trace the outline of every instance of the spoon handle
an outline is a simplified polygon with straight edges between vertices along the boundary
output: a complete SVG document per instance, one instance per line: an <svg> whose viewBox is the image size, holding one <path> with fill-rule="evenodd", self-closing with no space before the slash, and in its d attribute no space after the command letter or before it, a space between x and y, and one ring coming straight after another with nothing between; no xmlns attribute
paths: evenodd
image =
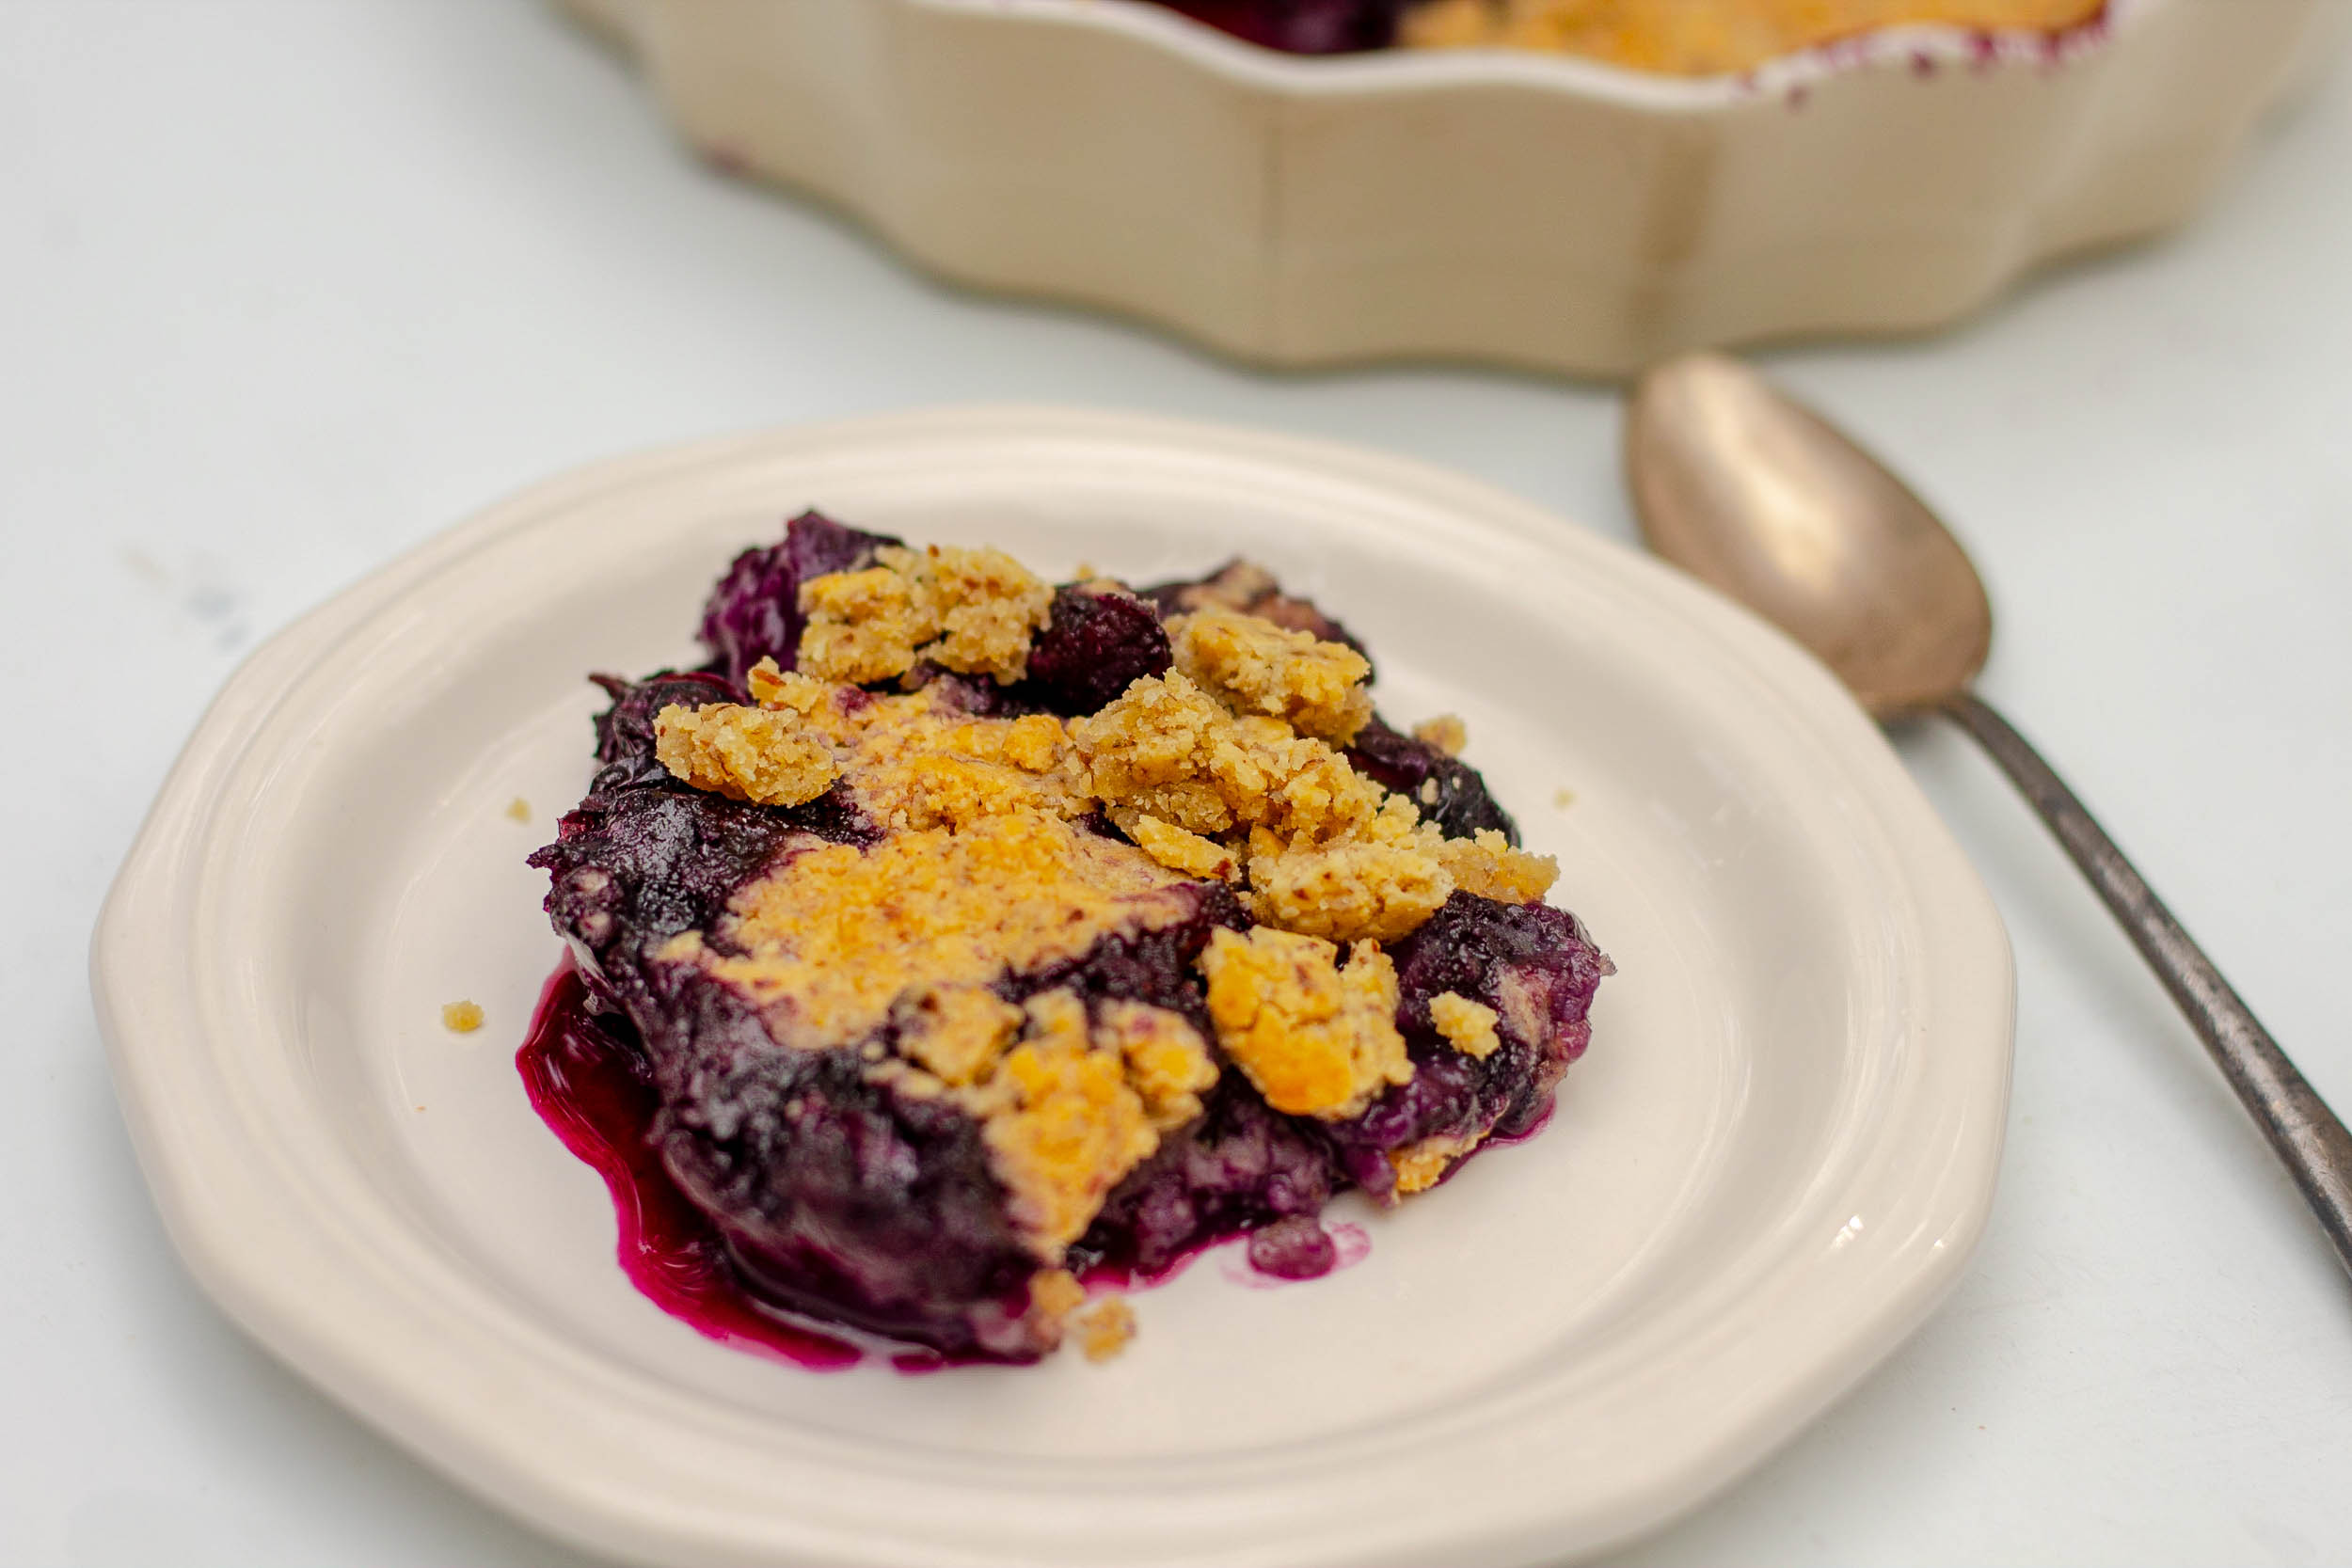
<svg viewBox="0 0 2352 1568"><path fill-rule="evenodd" d="M2024 793L2111 910L2203 1041L2214 1059L2302 1191L2347 1270L2352 1270L2352 1136L2068 786L2006 720L1975 695L1964 692L1944 704L1944 711L1978 739Z"/></svg>

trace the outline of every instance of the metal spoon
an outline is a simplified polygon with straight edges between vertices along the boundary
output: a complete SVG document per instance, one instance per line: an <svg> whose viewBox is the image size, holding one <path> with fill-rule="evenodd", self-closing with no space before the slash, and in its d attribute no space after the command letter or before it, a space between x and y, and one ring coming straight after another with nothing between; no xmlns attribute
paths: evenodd
<svg viewBox="0 0 2352 1568"><path fill-rule="evenodd" d="M1982 583L1961 546L1916 496L1851 440L1739 361L1703 353L1672 360L1645 373L1633 393L1626 424L1625 461L1643 531L1654 551L1766 616L1819 656L1881 720L1941 711L1977 738L2025 794L2113 912L2189 1021L2312 1206L2347 1270L2352 1270L2352 1136L2063 782L2008 722L1969 689L1989 651L1993 619Z"/></svg>

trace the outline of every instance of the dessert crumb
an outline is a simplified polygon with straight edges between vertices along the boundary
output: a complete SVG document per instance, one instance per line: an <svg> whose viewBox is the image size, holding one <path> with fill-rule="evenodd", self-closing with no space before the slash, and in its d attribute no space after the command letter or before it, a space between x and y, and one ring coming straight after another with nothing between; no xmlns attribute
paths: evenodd
<svg viewBox="0 0 2352 1568"><path fill-rule="evenodd" d="M1032 1277L1029 1288L1032 1310L1054 1323L1059 1323L1086 1300L1085 1291L1073 1275L1065 1269L1041 1270Z"/></svg>
<svg viewBox="0 0 2352 1568"><path fill-rule="evenodd" d="M1388 1154L1388 1159L1395 1174L1395 1190L1399 1196L1409 1196L1433 1188L1462 1157L1483 1140L1483 1133L1465 1136L1433 1136Z"/></svg>
<svg viewBox="0 0 2352 1568"><path fill-rule="evenodd" d="M1501 1043L1498 1028L1499 1015L1495 1010L1452 990L1432 998L1430 1010L1434 1027L1454 1049L1480 1060L1491 1055Z"/></svg>
<svg viewBox="0 0 2352 1568"><path fill-rule="evenodd" d="M1564 786L1556 789L1551 800L1555 809L1565 810L1573 806L1576 800L1575 792Z"/></svg>
<svg viewBox="0 0 2352 1568"><path fill-rule="evenodd" d="M1457 715L1445 714L1414 726L1412 733L1415 738L1451 757L1457 757L1467 746L1467 726Z"/></svg>
<svg viewBox="0 0 2352 1568"><path fill-rule="evenodd" d="M530 804L524 798L517 796L512 800L505 809L504 815L509 818L519 823L529 823L532 817Z"/></svg>
<svg viewBox="0 0 2352 1568"><path fill-rule="evenodd" d="M444 1027L451 1032L460 1034L472 1033L481 1027L485 1020L485 1010L477 1004L469 1000L461 1000L445 1005L440 1012Z"/></svg>
<svg viewBox="0 0 2352 1568"><path fill-rule="evenodd" d="M1136 1335L1136 1325L1134 1310L1123 1297L1108 1296L1074 1319L1081 1348L1089 1362L1101 1363L1120 1354Z"/></svg>

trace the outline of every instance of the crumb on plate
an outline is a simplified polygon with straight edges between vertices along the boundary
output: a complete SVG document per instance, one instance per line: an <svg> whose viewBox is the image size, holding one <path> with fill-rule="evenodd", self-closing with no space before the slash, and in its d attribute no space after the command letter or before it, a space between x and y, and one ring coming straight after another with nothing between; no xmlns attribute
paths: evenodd
<svg viewBox="0 0 2352 1568"><path fill-rule="evenodd" d="M1136 1327L1135 1311L1124 1298L1115 1295L1106 1297L1076 1317L1074 1322L1081 1349L1089 1361L1100 1363L1117 1356L1134 1338Z"/></svg>
<svg viewBox="0 0 2352 1568"><path fill-rule="evenodd" d="M1444 714L1413 726L1412 734L1415 738L1451 757L1458 757L1467 746L1468 736L1466 723L1457 715Z"/></svg>

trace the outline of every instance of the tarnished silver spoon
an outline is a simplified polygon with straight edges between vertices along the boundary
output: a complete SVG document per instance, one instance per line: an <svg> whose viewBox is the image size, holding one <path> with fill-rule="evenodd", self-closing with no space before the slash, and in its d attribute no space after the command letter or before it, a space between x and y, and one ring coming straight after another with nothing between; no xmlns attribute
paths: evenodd
<svg viewBox="0 0 2352 1568"><path fill-rule="evenodd" d="M1961 546L1917 497L1854 442L1738 360L1702 353L1666 362L1643 376L1632 396L1626 424L1625 462L1643 532L1654 551L1769 618L1820 657L1881 720L1940 711L1974 736L2016 783L2127 931L2294 1177L2348 1271L2352 1269L2352 1136L2077 799L2016 730L1969 689L1989 653L1993 618L1981 581Z"/></svg>

